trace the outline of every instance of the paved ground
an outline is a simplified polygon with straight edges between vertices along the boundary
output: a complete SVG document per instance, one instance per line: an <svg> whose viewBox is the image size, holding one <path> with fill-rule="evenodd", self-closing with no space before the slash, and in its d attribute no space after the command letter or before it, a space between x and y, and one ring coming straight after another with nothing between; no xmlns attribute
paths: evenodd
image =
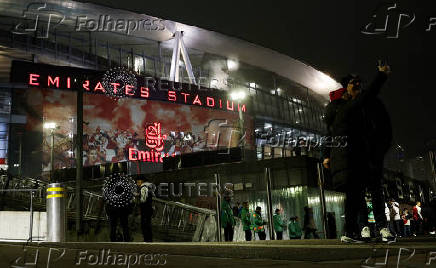
<svg viewBox="0 0 436 268"><path fill-rule="evenodd" d="M0 243L0 267L33 268L58 267L62 268L73 267L145 267L149 266L184 267L300 267L436 267L436 238L415 238L417 239L400 240L395 243L372 243L356 245L341 244L338 240L309 240L287 241L258 241L239 243L106 243L11 243Z"/></svg>

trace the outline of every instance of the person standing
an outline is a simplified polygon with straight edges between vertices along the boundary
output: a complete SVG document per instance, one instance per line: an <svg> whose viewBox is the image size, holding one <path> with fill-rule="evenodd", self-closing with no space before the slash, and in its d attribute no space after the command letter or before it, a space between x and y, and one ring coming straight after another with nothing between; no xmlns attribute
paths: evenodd
<svg viewBox="0 0 436 268"><path fill-rule="evenodd" d="M131 242L131 238L129 228L128 222L128 218L131 213L133 209L133 205L131 204L126 207L119 208L114 206L106 205L105 209L108 216L109 221L110 225L110 238L111 242L121 242L119 241L127 242ZM123 234L121 239L117 234L117 230L118 222L120 222Z"/></svg>
<svg viewBox="0 0 436 268"><path fill-rule="evenodd" d="M429 211L429 215L430 233L431 235L435 235L436 233L436 200L434 196L433 196L430 202Z"/></svg>
<svg viewBox="0 0 436 268"><path fill-rule="evenodd" d="M243 231L245 232L245 239L246 241L250 241L252 240L251 221L251 217L249 209L248 202L243 202L242 205L242 209L240 213L240 216L243 227Z"/></svg>
<svg viewBox="0 0 436 268"><path fill-rule="evenodd" d="M288 230L289 238L292 239L301 239L302 235L302 232L300 224L297 216L293 217L291 217L288 226Z"/></svg>
<svg viewBox="0 0 436 268"><path fill-rule="evenodd" d="M283 220L280 214L280 209L276 209L273 217L274 229L276 233L276 239L278 240L282 240L283 238L283 227L286 226L283 222Z"/></svg>
<svg viewBox="0 0 436 268"><path fill-rule="evenodd" d="M115 173L107 177L104 183L103 189L103 197L105 201L105 208L110 224L110 240L113 242L117 242L121 241L126 242L131 242L128 220L129 216L133 211L135 203L135 198L137 187L134 180L119 173ZM118 222L120 222L123 234L121 239L118 235L117 230Z"/></svg>
<svg viewBox="0 0 436 268"><path fill-rule="evenodd" d="M410 237L411 235L411 220L410 220L412 217L409 213L407 209L406 208L403 210L402 221L403 219L404 229L403 236L406 237Z"/></svg>
<svg viewBox="0 0 436 268"><path fill-rule="evenodd" d="M374 213L376 224L383 241L393 240L394 238L387 228L386 218L384 214L384 198L381 185L382 163L386 147L389 148L390 134L383 128L383 122L387 125L388 115L377 118L377 111L381 110L382 103L376 98L390 71L390 66L379 64L377 74L374 80L366 90L361 89L361 79L357 76L350 75L342 80L345 90L340 99L333 101L327 106L325 120L329 134L332 138L345 137L345 142L338 146L331 146L325 149L329 153L323 153L323 165L330 170L333 185L336 191L345 192L346 196L345 207L345 235L341 237L341 242L358 242L357 240L370 238L369 228L365 228L367 224L367 209L365 199L365 187L371 194ZM383 139L376 138L381 134ZM380 143L380 148L374 149Z"/></svg>
<svg viewBox="0 0 436 268"><path fill-rule="evenodd" d="M369 228L371 235L371 236L375 236L376 232L376 227L375 220L372 203L371 201L367 201L368 215L368 222Z"/></svg>
<svg viewBox="0 0 436 268"><path fill-rule="evenodd" d="M304 208L305 212L304 219L304 239L309 239L310 235L312 235L314 239L319 239L319 237L317 233L316 234L317 229L314 221L313 214L313 210L311 207L305 206Z"/></svg>
<svg viewBox="0 0 436 268"><path fill-rule="evenodd" d="M399 204L393 198L390 203L392 208L392 216L394 227L395 232L397 237L401 237L402 233L402 227Z"/></svg>
<svg viewBox="0 0 436 268"><path fill-rule="evenodd" d="M417 201L415 206L413 208L413 218L414 222L413 231L413 235L416 236L417 234L421 234L422 230L423 216L422 218L421 209L421 202L419 201Z"/></svg>
<svg viewBox="0 0 436 268"><path fill-rule="evenodd" d="M152 183L146 182L140 183L140 200L141 226L143 237L144 242L152 242L152 223L151 223L153 215L153 198L152 200L153 194Z"/></svg>
<svg viewBox="0 0 436 268"><path fill-rule="evenodd" d="M385 203L385 215L388 229L391 234L395 234L395 232L394 227L391 215L391 205L386 202Z"/></svg>
<svg viewBox="0 0 436 268"><path fill-rule="evenodd" d="M261 209L262 208L258 206L253 214L252 220L253 228L254 232L257 233L259 240L264 240L266 239L266 235L264 227L265 223L266 224L264 220L262 218Z"/></svg>
<svg viewBox="0 0 436 268"><path fill-rule="evenodd" d="M227 189L224 192L224 200L222 201L221 208L221 227L224 228L224 235L225 241L233 241L233 240L235 221L233 214L233 211L230 203L231 201L232 194L233 194L231 190Z"/></svg>

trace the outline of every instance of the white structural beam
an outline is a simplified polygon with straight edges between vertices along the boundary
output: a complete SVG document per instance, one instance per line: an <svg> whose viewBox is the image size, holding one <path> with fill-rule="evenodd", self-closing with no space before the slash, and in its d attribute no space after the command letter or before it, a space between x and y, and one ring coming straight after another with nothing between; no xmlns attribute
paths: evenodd
<svg viewBox="0 0 436 268"><path fill-rule="evenodd" d="M179 65L180 67L180 54L182 54L184 64L191 84L196 84L196 80L193 72L191 63L185 46L183 40L183 33L180 31L176 31L174 35L174 41L170 73L170 80L176 82L180 82Z"/></svg>

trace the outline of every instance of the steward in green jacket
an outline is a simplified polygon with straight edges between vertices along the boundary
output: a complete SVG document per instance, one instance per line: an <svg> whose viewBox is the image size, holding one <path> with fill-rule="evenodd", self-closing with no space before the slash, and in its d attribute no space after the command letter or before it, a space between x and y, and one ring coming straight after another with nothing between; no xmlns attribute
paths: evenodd
<svg viewBox="0 0 436 268"><path fill-rule="evenodd" d="M223 195L224 199L222 202L221 207L221 227L225 229L224 230L225 241L232 241L233 239L234 229L235 223L236 223L233 215L233 211L230 204L231 198L231 197L233 193L231 190L226 190Z"/></svg>
<svg viewBox="0 0 436 268"><path fill-rule="evenodd" d="M255 233L257 233L260 240L264 240L266 239L266 235L264 227L265 223L265 221L263 221L261 214L261 207L256 207L256 211L253 213L252 218L253 229Z"/></svg>
<svg viewBox="0 0 436 268"><path fill-rule="evenodd" d="M243 202L242 205L243 207L241 211L239 216L240 216L243 227L243 231L245 232L245 237L246 241L251 241L252 237L252 235L251 228L252 230L251 221L251 217L248 205L248 202Z"/></svg>
<svg viewBox="0 0 436 268"><path fill-rule="evenodd" d="M289 238L292 239L301 239L302 233L301 227L299 223L298 218L296 215L295 217L291 217L290 220L288 227Z"/></svg>
<svg viewBox="0 0 436 268"><path fill-rule="evenodd" d="M276 233L277 239L278 240L282 240L283 238L283 227L287 226L283 223L283 222L282 218L280 214L280 209L276 209L273 218L274 229Z"/></svg>

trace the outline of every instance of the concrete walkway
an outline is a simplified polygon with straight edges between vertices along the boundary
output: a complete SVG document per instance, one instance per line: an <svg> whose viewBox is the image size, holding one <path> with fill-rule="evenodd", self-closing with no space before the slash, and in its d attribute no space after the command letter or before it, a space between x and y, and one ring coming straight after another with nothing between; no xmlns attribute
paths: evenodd
<svg viewBox="0 0 436 268"><path fill-rule="evenodd" d="M436 238L416 238L414 239L404 239L394 243L343 244L336 240L259 241L234 243L111 243L107 242L89 243L77 243L73 242L61 243L22 243L6 242L0 243L0 267L59 267L63 268L72 267L142 267L151 266L182 267L300 267L397 267L397 263L402 267L436 267ZM430 262L430 266L425 264Z"/></svg>

